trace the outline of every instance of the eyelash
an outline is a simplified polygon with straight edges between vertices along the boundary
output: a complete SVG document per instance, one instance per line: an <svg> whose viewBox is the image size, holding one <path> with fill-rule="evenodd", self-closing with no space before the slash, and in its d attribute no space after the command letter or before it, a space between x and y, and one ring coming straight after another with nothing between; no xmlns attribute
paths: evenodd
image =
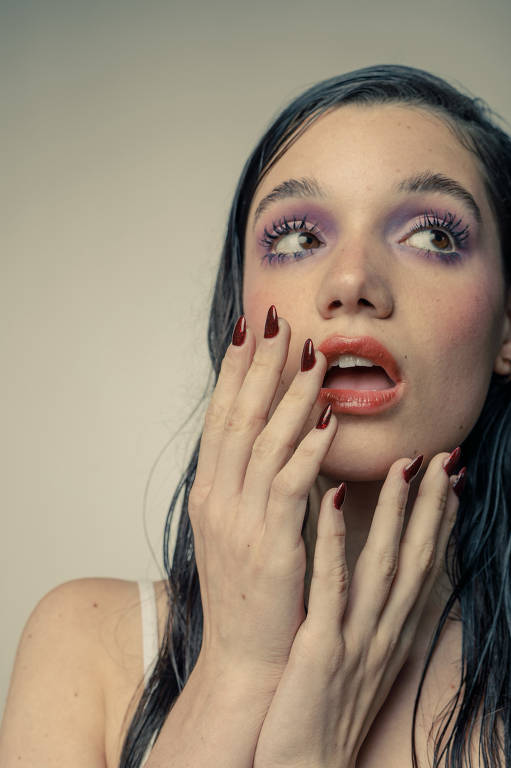
<svg viewBox="0 0 511 768"><path fill-rule="evenodd" d="M470 233L470 229L468 225L463 226L463 222L461 218L457 218L452 213L448 212L442 217L436 212L432 210L423 214L418 223L414 224L409 233L399 242L404 244L414 233L436 229L441 230L449 235L453 242L455 249L462 249ZM459 261L460 256L455 250L442 252L426 249L417 249L428 258L438 259L446 263L455 263Z"/></svg>
<svg viewBox="0 0 511 768"><path fill-rule="evenodd" d="M285 217L272 222L271 232L266 226L259 244L268 251L262 256L262 262L267 261L269 265L274 263L283 264L291 259L298 261L313 255L318 248L312 248L305 251L298 251L294 253L273 253L270 248L284 235L291 234L296 232L313 234L320 242L320 248L325 244L320 239L318 225L309 223L306 215L299 217L293 216L290 221ZM448 234L451 238L456 249L461 249L471 233L468 225L463 225L462 219L449 212L442 216L433 210L423 213L418 222L413 225L407 235L398 242L404 243L417 232L438 229ZM446 263L457 263L461 257L455 250L444 252L417 248L415 249L427 258L438 259Z"/></svg>
<svg viewBox="0 0 511 768"><path fill-rule="evenodd" d="M298 251L294 253L272 253L270 249L273 247L274 242L284 235L295 233L312 234L321 242L320 248L324 244L319 237L319 229L317 224L308 223L307 214L302 217L293 216L290 222L285 216L278 221L273 221L271 231L265 227L260 243L261 246L269 250L262 258L263 261L267 260L269 264L273 264L276 260L279 265L291 258L298 261L306 257L303 251ZM313 254L318 248L311 248L306 252L308 256Z"/></svg>

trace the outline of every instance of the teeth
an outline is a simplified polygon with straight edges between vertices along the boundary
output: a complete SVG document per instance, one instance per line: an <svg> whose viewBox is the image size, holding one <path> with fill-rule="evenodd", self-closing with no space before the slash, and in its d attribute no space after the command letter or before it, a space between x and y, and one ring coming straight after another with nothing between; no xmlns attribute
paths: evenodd
<svg viewBox="0 0 511 768"><path fill-rule="evenodd" d="M375 366L373 362L365 358L356 356L349 354L342 354L336 361L332 362L331 367L337 366L341 368L345 368L357 366L371 367Z"/></svg>

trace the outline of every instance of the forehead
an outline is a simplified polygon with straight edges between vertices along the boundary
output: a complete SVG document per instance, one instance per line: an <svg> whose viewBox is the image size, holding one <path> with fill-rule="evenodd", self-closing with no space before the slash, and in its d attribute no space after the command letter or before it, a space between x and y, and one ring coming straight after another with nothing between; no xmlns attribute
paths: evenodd
<svg viewBox="0 0 511 768"><path fill-rule="evenodd" d="M463 146L451 127L435 113L416 106L386 104L382 105L346 105L320 116L291 146L263 179L254 196L251 208L251 218L259 200L276 185L291 177L310 176L318 179L332 198L354 196L388 191L404 178L428 170L454 178L469 189L488 216L489 210L482 174L476 156Z"/></svg>

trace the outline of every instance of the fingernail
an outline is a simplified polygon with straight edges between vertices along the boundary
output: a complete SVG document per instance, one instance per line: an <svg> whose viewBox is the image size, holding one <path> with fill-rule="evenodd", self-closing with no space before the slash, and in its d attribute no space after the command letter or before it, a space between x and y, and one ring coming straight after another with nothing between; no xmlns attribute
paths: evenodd
<svg viewBox="0 0 511 768"><path fill-rule="evenodd" d="M232 340L232 344L236 346L241 346L244 342L246 334L246 320L244 315L241 315L237 321L233 331Z"/></svg>
<svg viewBox="0 0 511 768"><path fill-rule="evenodd" d="M463 467L459 473L455 481L452 486L452 487L458 498L460 498L464 488L466 480L466 467Z"/></svg>
<svg viewBox="0 0 511 768"><path fill-rule="evenodd" d="M267 315L264 332L264 338L271 338L276 336L278 332L279 328L278 323L278 318L276 308L273 304L269 309Z"/></svg>
<svg viewBox="0 0 511 768"><path fill-rule="evenodd" d="M315 363L315 356L313 343L310 338L306 340L303 348L301 360L301 371L304 372L312 369Z"/></svg>
<svg viewBox="0 0 511 768"><path fill-rule="evenodd" d="M422 464L424 456L423 455L419 455L409 463L403 470L403 475L406 483L409 483L413 477L417 474Z"/></svg>
<svg viewBox="0 0 511 768"><path fill-rule="evenodd" d="M345 499L346 491L346 483L342 482L339 486L334 496L333 501L334 507L339 511Z"/></svg>
<svg viewBox="0 0 511 768"><path fill-rule="evenodd" d="M452 452L444 464L443 467L446 473L450 477L455 472L461 455L461 449L458 445Z"/></svg>
<svg viewBox="0 0 511 768"><path fill-rule="evenodd" d="M331 417L332 409L332 405L329 403L320 416L316 425L316 429L325 429L328 425Z"/></svg>

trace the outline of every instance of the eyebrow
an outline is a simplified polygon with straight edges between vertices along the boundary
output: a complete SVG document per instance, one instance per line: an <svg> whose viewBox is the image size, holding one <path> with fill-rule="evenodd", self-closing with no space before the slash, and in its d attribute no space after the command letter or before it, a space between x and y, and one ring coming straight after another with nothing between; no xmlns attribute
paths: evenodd
<svg viewBox="0 0 511 768"><path fill-rule="evenodd" d="M440 192L447 194L465 204L471 211L478 223L482 223L482 217L480 209L471 193L455 180L438 173L434 173L430 171L426 171L422 173L404 180L397 186L397 191L412 192L428 192L426 191Z"/></svg>
<svg viewBox="0 0 511 768"><path fill-rule="evenodd" d="M263 212L274 202L282 199L293 198L300 198L304 199L311 198L323 198L328 195L316 179L311 177L298 179L292 178L277 185L269 194L262 198L256 209L254 216L254 225Z"/></svg>
<svg viewBox="0 0 511 768"><path fill-rule="evenodd" d="M421 173L403 180L396 187L396 192L440 192L448 195L463 203L468 207L479 223L483 220L480 209L471 193L458 182L444 175L427 170ZM264 211L274 202L282 199L295 198L307 199L328 197L328 193L314 177L305 177L299 179L291 178L279 184L259 202L255 212L253 226Z"/></svg>

